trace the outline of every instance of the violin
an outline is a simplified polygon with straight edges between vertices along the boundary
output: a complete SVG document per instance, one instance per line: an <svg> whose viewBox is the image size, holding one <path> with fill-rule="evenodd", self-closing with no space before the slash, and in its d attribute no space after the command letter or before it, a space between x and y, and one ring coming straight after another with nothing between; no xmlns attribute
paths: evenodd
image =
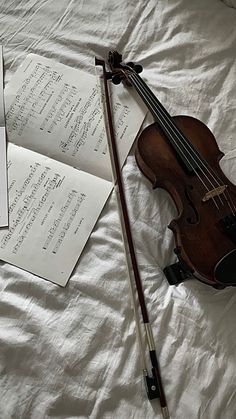
<svg viewBox="0 0 236 419"><path fill-rule="evenodd" d="M175 242L175 251L178 261L163 270L170 285L177 285L185 280L193 277L217 289L222 289L228 286L236 286L236 187L225 175L221 169L219 163L224 154L219 149L213 134L206 125L196 118L188 116L171 116L140 76L142 66L131 62L126 64L122 63L122 57L117 51L109 52L108 62L111 70L108 75L114 84L118 84L122 81L126 85L133 86L151 113L155 122L143 130L137 141L135 156L139 168L152 184L154 188L163 188L169 193L177 209L177 218L173 219L168 226L173 231Z"/></svg>

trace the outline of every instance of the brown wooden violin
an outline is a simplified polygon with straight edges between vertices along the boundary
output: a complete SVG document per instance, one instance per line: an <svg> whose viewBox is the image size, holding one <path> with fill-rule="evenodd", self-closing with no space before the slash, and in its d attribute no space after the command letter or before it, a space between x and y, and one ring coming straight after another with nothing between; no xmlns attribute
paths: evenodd
<svg viewBox="0 0 236 419"><path fill-rule="evenodd" d="M164 272L170 284L178 284L191 277L220 289L229 286L236 286L236 186L229 181L220 168L219 162L223 155L219 149L212 133L201 121L189 116L171 116L139 75L142 70L142 66L131 63L122 64L122 56L116 52L110 52L108 61L111 69L110 77L115 85L123 81L130 86L134 87L152 114L155 122L143 130L137 141L136 158L138 166L142 172L152 183L154 188L159 187L168 191L174 201L179 216L170 222L169 228L173 231L176 245L174 250L178 258L178 262L165 268Z"/></svg>

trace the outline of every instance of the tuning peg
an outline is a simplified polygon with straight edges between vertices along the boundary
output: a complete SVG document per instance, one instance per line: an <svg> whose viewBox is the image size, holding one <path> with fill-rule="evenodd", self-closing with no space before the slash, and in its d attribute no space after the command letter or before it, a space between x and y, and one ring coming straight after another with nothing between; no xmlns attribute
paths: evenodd
<svg viewBox="0 0 236 419"><path fill-rule="evenodd" d="M134 68L134 63L132 62L128 62L127 65L128 66L132 68Z"/></svg>
<svg viewBox="0 0 236 419"><path fill-rule="evenodd" d="M112 79L112 72L106 72L106 79L108 80Z"/></svg>
<svg viewBox="0 0 236 419"><path fill-rule="evenodd" d="M120 84L121 80L122 80L120 75L119 74L115 74L117 75L112 76L112 80L113 84L117 85Z"/></svg>
<svg viewBox="0 0 236 419"><path fill-rule="evenodd" d="M137 64L135 66L134 64L134 69L136 73L141 73L143 71L143 67L141 65Z"/></svg>

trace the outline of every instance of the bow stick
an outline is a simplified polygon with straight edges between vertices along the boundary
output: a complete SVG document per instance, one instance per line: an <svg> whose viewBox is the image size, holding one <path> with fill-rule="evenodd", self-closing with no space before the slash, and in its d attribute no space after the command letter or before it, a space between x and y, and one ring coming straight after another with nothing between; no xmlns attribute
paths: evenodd
<svg viewBox="0 0 236 419"><path fill-rule="evenodd" d="M118 204L122 230L130 286L137 332L137 335L142 356L141 355L143 372L145 381L147 394L149 400L159 398L162 411L163 418L168 419L169 415L158 363L152 329L150 323L140 276L134 247L128 213L123 184L121 172L121 168L119 160L112 117L107 79L111 79L111 72L106 72L105 61L95 57L95 66L102 66L106 107L105 111L109 129L107 133L108 145L110 155L112 170L113 181L117 194L117 200ZM135 281L138 298L143 320L145 333L149 351L152 375L150 376L147 369L145 359L142 343L140 325L138 319L138 313L135 298L135 294L130 266L132 267L133 276Z"/></svg>

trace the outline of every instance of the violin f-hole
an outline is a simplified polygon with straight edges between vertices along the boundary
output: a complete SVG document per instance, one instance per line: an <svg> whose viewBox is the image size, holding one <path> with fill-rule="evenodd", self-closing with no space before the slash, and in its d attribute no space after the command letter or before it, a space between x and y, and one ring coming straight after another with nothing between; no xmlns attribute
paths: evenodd
<svg viewBox="0 0 236 419"><path fill-rule="evenodd" d="M190 224L197 224L199 221L199 217L198 212L195 207L191 199L190 194L190 190L193 190L193 186L191 185L187 185L187 186L185 189L185 196L188 204L188 208L190 208L192 213L191 215L186 217L186 221Z"/></svg>

